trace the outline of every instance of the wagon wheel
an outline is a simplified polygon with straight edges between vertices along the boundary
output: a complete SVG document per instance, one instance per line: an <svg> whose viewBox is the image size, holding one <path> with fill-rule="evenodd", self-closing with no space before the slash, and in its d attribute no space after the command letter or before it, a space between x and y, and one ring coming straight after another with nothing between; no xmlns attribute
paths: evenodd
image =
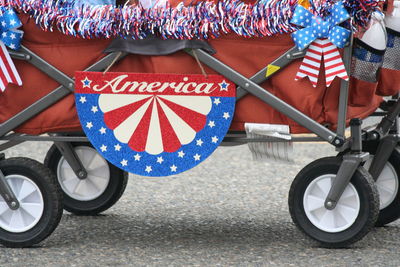
<svg viewBox="0 0 400 267"><path fill-rule="evenodd" d="M79 179L75 174L70 166L54 144L47 153L44 164L51 169L56 176L64 197L64 209L77 215L94 215L102 212L108 209L116 203L122 195L126 187L129 174L111 164L103 158L100 155L89 143L71 143L87 172L87 178L83 179Z"/></svg>
<svg viewBox="0 0 400 267"><path fill-rule="evenodd" d="M377 219L379 210L379 199L377 191L371 176L363 167L358 168L354 174L334 210L327 210L324 205L325 199L331 187L332 181L335 178L342 160L338 157L329 157L316 160L303 168L292 183L289 194L289 208L291 216L295 224L307 235L313 239L319 241L323 246L330 247L345 247L359 240L367 234L374 225Z"/></svg>
<svg viewBox="0 0 400 267"><path fill-rule="evenodd" d="M54 176L51 171L40 163L31 159L25 158L12 158L0 161L0 168L4 175L6 180L19 202L19 207L14 210L9 207L2 197L0 197L0 243L8 247L28 247L36 244L40 242L50 235L58 225L62 215L62 195L58 186L55 182Z"/></svg>
<svg viewBox="0 0 400 267"><path fill-rule="evenodd" d="M400 180L400 152L398 147L392 153L386 163L384 168L381 173L376 182L375 182L378 190L380 201L380 211L378 219L376 225L381 226L392 222L400 218L400 192L399 188ZM365 170L369 168L377 149L378 143L376 142L363 142L363 150L370 153L370 159L364 164Z"/></svg>

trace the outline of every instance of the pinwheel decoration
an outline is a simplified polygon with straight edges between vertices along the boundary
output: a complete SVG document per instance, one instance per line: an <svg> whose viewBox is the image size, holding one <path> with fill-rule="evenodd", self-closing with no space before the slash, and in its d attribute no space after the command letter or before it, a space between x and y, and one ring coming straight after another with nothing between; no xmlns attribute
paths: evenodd
<svg viewBox="0 0 400 267"><path fill-rule="evenodd" d="M0 73L0 88L3 92L6 88L7 84L12 83L22 85L21 79L11 58L7 49L7 47L15 50L19 49L23 34L24 33L16 28L23 26L17 15L13 9L9 8L2 7L0 10Z"/></svg>
<svg viewBox="0 0 400 267"><path fill-rule="evenodd" d="M345 68L340 54L337 48L343 48L349 40L351 32L348 30L338 25L351 17L348 13L341 2L337 2L332 8L330 14L324 18L318 17L301 5L297 6L291 21L294 24L303 28L293 33L292 37L297 47L302 50L308 47L307 52L296 76L296 81L305 77L309 78L314 87L316 88L322 60L324 56L324 61L326 84L328 88L336 76L348 81L348 75Z"/></svg>

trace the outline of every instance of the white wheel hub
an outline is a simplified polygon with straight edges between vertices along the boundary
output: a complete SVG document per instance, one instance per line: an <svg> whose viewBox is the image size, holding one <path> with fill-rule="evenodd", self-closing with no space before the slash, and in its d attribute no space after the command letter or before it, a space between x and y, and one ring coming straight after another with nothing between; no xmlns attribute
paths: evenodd
<svg viewBox="0 0 400 267"><path fill-rule="evenodd" d="M30 179L21 175L7 175L6 179L17 199L20 205L18 209L14 210L10 209L9 207L2 197L0 197L0 227L5 230L10 232L17 233L28 231L36 225L42 216L44 208L44 203L42 193L36 184Z"/></svg>
<svg viewBox="0 0 400 267"><path fill-rule="evenodd" d="M317 177L309 184L304 194L303 201L304 209L307 217L314 226L326 232L335 233L345 230L353 225L359 213L360 207L360 200L357 192L354 186L350 183L346 188L338 202L334 210L329 210L325 208L324 203L327 196L332 185L332 181L337 176L334 174L328 174Z"/></svg>
<svg viewBox="0 0 400 267"><path fill-rule="evenodd" d="M87 177L84 179L79 179L63 156L61 157L57 169L57 177L62 190L69 196L74 199L81 201L89 201L95 199L105 192L110 180L110 170L107 162L94 148L87 146L79 146L74 148L77 155L78 156L87 172Z"/></svg>
<svg viewBox="0 0 400 267"><path fill-rule="evenodd" d="M392 203L395 198L397 194L399 185L398 180L398 176L394 167L390 162L386 162L386 163L380 175L375 183L379 194L380 204L380 210L384 209ZM364 166L367 170L369 169L374 157L373 155L370 155L370 158L365 162Z"/></svg>

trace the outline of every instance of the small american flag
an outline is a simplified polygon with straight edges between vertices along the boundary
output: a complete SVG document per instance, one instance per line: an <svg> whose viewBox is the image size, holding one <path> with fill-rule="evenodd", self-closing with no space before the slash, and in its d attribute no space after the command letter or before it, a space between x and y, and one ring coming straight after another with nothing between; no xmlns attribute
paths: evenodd
<svg viewBox="0 0 400 267"><path fill-rule="evenodd" d="M21 79L11 58L6 46L12 49L20 49L20 42L23 36L23 32L15 29L23 25L22 24L13 9L1 8L0 11L0 49L0 88L3 92L9 83L17 84L18 85L22 85Z"/></svg>

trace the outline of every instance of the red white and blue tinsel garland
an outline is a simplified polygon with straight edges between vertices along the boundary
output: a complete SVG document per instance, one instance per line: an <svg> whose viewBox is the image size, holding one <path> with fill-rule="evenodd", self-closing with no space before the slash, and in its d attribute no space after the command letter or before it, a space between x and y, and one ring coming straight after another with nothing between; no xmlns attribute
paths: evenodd
<svg viewBox="0 0 400 267"><path fill-rule="evenodd" d="M253 4L248 4L238 0L221 0L217 2L204 1L191 5L185 5L181 3L175 7L169 6L157 6L146 10L140 5L128 5L121 7L115 7L110 5L96 6L87 5L75 6L73 0L0 0L0 6L10 6L21 12L29 14L42 29L52 31L56 29L65 34L85 38L108 38L118 36L129 36L135 39L142 39L149 35L156 35L166 39L202 39L215 38L225 34L233 32L243 37L261 37L293 32L297 29L295 25L289 24L298 0L260 0ZM352 25L354 29L367 27L372 12L377 8L379 0L344 0L343 4L353 19ZM337 1L331 0L314 0L313 4L316 14L325 15Z"/></svg>

